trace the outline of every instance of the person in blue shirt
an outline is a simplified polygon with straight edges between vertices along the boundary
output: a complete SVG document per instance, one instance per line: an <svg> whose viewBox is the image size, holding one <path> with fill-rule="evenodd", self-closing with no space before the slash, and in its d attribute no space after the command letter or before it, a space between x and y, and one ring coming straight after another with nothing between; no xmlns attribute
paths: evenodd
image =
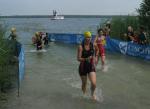
<svg viewBox="0 0 150 109"><path fill-rule="evenodd" d="M147 44L146 34L145 29L143 26L140 26L140 32L139 36L140 44L144 45Z"/></svg>

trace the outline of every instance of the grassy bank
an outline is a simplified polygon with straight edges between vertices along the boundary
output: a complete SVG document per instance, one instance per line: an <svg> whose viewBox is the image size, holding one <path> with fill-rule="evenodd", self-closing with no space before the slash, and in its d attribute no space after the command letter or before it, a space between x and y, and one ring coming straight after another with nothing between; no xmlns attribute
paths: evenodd
<svg viewBox="0 0 150 109"><path fill-rule="evenodd" d="M122 16L124 17L120 16L116 16L118 17L113 17L111 21L111 33L110 34L112 38L125 40L123 36L123 34L127 32L127 30L128 26L132 26L135 32L136 31L139 29L139 20L137 16Z"/></svg>
<svg viewBox="0 0 150 109"><path fill-rule="evenodd" d="M14 62L14 54L16 47L16 41L11 41L6 39L5 36L6 29L1 23L0 25L0 100L3 100L5 98L4 93L8 92L7 91L15 86L16 86L17 80L17 72L18 64L15 60Z"/></svg>

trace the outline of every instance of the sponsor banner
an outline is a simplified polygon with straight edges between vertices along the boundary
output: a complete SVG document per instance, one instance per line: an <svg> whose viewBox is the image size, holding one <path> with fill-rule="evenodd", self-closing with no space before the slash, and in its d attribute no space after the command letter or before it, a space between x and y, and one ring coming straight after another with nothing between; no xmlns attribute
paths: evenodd
<svg viewBox="0 0 150 109"><path fill-rule="evenodd" d="M135 56L144 58L145 59L150 60L150 46L142 45L137 44L132 42L125 42L120 40L112 39L108 36L106 38L106 43L105 48L110 51L113 52L119 52L125 55ZM60 42L69 43L78 44L82 42L84 38L84 35L82 34L71 34L63 33L65 34L61 33L60 34L58 33L49 33L49 35L48 35L50 40L54 40ZM92 36L92 42L94 39L95 35Z"/></svg>
<svg viewBox="0 0 150 109"><path fill-rule="evenodd" d="M48 36L50 41L54 41L68 43L74 43L75 44L80 42L80 39L81 41L83 36L79 34L64 34L66 33L63 34L59 33L61 34L57 33L50 33Z"/></svg>
<svg viewBox="0 0 150 109"><path fill-rule="evenodd" d="M73 34L69 33L71 34L67 33L69 34L65 33L49 33L48 36L50 41L64 42L65 43L79 44L83 41L84 37L84 35L82 34ZM94 36L92 36L92 42L94 40Z"/></svg>
<svg viewBox="0 0 150 109"><path fill-rule="evenodd" d="M147 60L150 60L150 45L142 45L131 42L126 42L122 41L109 38L107 38L107 44L106 48L109 50L122 53L122 54L127 55L139 57L143 58Z"/></svg>

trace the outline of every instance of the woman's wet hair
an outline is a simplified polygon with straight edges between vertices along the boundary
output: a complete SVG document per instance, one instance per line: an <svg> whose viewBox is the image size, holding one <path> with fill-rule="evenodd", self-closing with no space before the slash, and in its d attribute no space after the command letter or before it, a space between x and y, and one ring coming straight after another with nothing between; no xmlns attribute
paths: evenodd
<svg viewBox="0 0 150 109"><path fill-rule="evenodd" d="M140 25L140 30L144 31L145 29L146 28L142 25L141 27Z"/></svg>
<svg viewBox="0 0 150 109"><path fill-rule="evenodd" d="M102 30L104 29L100 28L96 31L99 33L100 31L104 31Z"/></svg>

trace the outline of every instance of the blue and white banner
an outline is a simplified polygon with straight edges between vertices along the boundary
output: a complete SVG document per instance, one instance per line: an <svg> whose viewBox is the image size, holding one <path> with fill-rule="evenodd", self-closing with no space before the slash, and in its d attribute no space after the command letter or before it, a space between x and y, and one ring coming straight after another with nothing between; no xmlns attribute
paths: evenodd
<svg viewBox="0 0 150 109"><path fill-rule="evenodd" d="M106 46L105 46L107 50L109 50L113 52L119 52L125 55L127 55L141 57L147 60L150 60L150 46L144 45L140 45L135 43L129 42L125 42L120 40L112 39L108 36L106 38ZM69 43L77 44L81 43L84 38L83 34L71 34L63 33L65 34L61 33L49 33L49 40L52 41L56 41L60 42ZM92 36L92 40L93 42L94 38L95 35Z"/></svg>
<svg viewBox="0 0 150 109"><path fill-rule="evenodd" d="M84 38L84 35L82 34L73 34L69 33L71 34L67 33L49 33L48 36L50 41L54 41L68 43L77 44L81 43ZM93 35L92 38L94 37Z"/></svg>
<svg viewBox="0 0 150 109"><path fill-rule="evenodd" d="M126 42L118 40L112 39L108 37L106 43L107 41L107 45L106 48L111 51L118 52L119 52L123 54L132 56L141 57L147 60L150 60L150 45L142 45L131 42Z"/></svg>
<svg viewBox="0 0 150 109"><path fill-rule="evenodd" d="M57 33L50 33L48 36L50 41L54 41L68 43L76 43L74 44L79 43L83 40L83 35L81 34L67 34L63 33L65 34L59 33L61 34Z"/></svg>

